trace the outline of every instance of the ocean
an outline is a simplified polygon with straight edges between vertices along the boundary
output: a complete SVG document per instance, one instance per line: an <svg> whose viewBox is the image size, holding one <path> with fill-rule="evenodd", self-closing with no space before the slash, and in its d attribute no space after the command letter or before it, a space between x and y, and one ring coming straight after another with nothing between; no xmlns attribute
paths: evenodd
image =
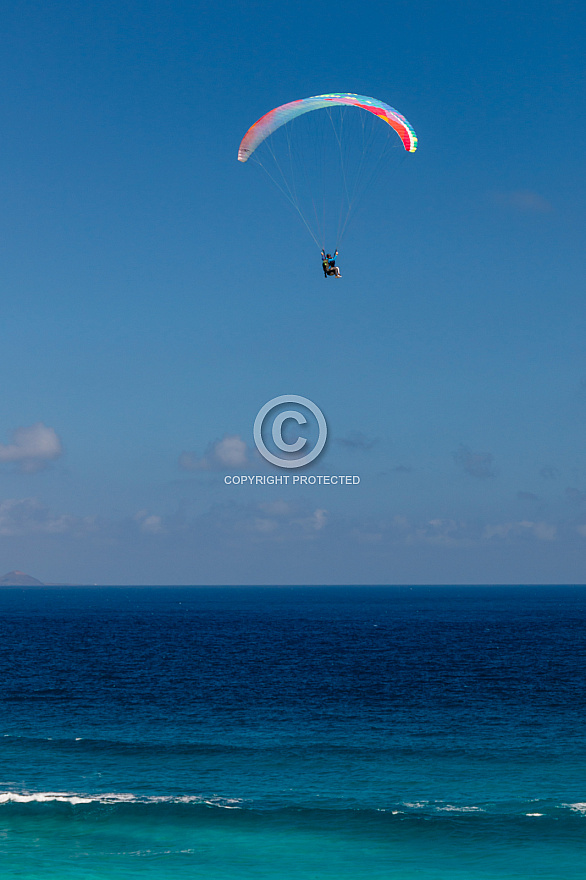
<svg viewBox="0 0 586 880"><path fill-rule="evenodd" d="M586 587L428 587L97 588L5 589L0 592L0 877L24 880L118 878L332 880L508 880L571 880L586 877Z"/></svg>

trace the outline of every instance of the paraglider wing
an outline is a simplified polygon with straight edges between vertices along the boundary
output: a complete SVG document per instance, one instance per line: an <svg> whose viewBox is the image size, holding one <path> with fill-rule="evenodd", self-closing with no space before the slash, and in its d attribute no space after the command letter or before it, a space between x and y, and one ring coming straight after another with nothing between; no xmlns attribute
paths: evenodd
<svg viewBox="0 0 586 880"><path fill-rule="evenodd" d="M260 144L276 130L293 119L308 112L334 105L346 105L359 107L372 113L391 125L401 139L406 151L413 152L417 149L417 136L407 120L392 107L374 98L346 93L310 97L285 104L270 111L258 120L248 131L241 142L238 154L238 161L245 162Z"/></svg>
<svg viewBox="0 0 586 880"><path fill-rule="evenodd" d="M298 100L276 107L260 118L246 133L239 147L238 160L243 163L252 158L252 164L258 164L298 214L318 248L333 245L336 250L346 231L349 222L366 192L381 175L385 181L405 152L413 153L417 148L417 137L409 122L391 106L374 98L350 93L332 93Z"/></svg>

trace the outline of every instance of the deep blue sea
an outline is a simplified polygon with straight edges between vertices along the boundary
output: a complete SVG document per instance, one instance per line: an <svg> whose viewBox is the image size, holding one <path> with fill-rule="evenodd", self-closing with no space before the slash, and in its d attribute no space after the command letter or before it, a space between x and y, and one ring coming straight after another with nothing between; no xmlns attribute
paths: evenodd
<svg viewBox="0 0 586 880"><path fill-rule="evenodd" d="M586 587L318 587L300 588L132 588L6 589L0 592L0 877L24 880L118 878L328 880L485 880L515 878L584 880L586 869Z"/></svg>

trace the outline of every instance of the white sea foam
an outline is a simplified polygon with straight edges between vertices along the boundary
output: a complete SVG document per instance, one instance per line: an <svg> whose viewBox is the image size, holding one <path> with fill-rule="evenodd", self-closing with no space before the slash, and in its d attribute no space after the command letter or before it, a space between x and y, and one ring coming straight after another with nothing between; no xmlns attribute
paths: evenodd
<svg viewBox="0 0 586 880"><path fill-rule="evenodd" d="M573 810L581 813L586 815L586 803L580 802L579 803L569 804L564 804L564 806L568 806Z"/></svg>
<svg viewBox="0 0 586 880"><path fill-rule="evenodd" d="M483 808L476 806L458 806L440 803L432 803L429 801L421 801L410 803L406 802L402 805L411 809L433 809L439 812L458 812L462 813L475 812L485 812Z"/></svg>
<svg viewBox="0 0 586 880"><path fill-rule="evenodd" d="M107 804L130 803L153 804L158 803L181 804L200 804L228 809L238 809L242 808L243 801L235 798L205 797L198 795L192 795L174 796L170 795L154 796L138 796L131 793L116 793L84 794L65 792L28 792L0 791L0 804L17 803L33 803L58 802L69 803L73 805L95 803Z"/></svg>
<svg viewBox="0 0 586 880"><path fill-rule="evenodd" d="M47 802L51 801L66 802L74 804L86 803L90 803L93 799L72 794L57 792L17 793L18 792L0 792L0 804L7 803L18 803Z"/></svg>
<svg viewBox="0 0 586 880"><path fill-rule="evenodd" d="M484 812L485 810L477 806L462 806L447 805L435 807L437 811L466 813L471 812Z"/></svg>
<svg viewBox="0 0 586 880"><path fill-rule="evenodd" d="M177 855L192 854L198 851L189 848L187 849L172 849L160 850L158 849L154 850L150 849L138 850L121 851L117 854L120 856L134 856L139 857L155 855L158 857L165 855Z"/></svg>
<svg viewBox="0 0 586 880"><path fill-rule="evenodd" d="M536 813L526 813L525 815L529 817L540 817L545 815L546 814L534 812Z"/></svg>

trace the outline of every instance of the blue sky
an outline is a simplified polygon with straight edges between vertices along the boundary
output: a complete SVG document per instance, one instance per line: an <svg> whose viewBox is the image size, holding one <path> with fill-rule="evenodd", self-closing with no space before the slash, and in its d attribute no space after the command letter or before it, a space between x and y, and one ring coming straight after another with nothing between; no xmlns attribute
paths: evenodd
<svg viewBox="0 0 586 880"><path fill-rule="evenodd" d="M0 37L1 225L0 570L22 569L45 581L93 583L394 583L583 582L586 535L584 248L584 13L579 3L493 3L487 10L467 3L307 3L59 2L3 3ZM334 90L377 96L403 112L417 131L420 149L400 164L389 188L372 192L343 243L343 281L324 280L314 244L295 215L255 167L236 162L239 141L256 118L283 102ZM361 475L357 487L226 487L225 473L269 473L253 453L252 424L263 403L283 393L303 395L318 403L328 420L330 442L310 473ZM228 467L226 449L237 450Z"/></svg>

